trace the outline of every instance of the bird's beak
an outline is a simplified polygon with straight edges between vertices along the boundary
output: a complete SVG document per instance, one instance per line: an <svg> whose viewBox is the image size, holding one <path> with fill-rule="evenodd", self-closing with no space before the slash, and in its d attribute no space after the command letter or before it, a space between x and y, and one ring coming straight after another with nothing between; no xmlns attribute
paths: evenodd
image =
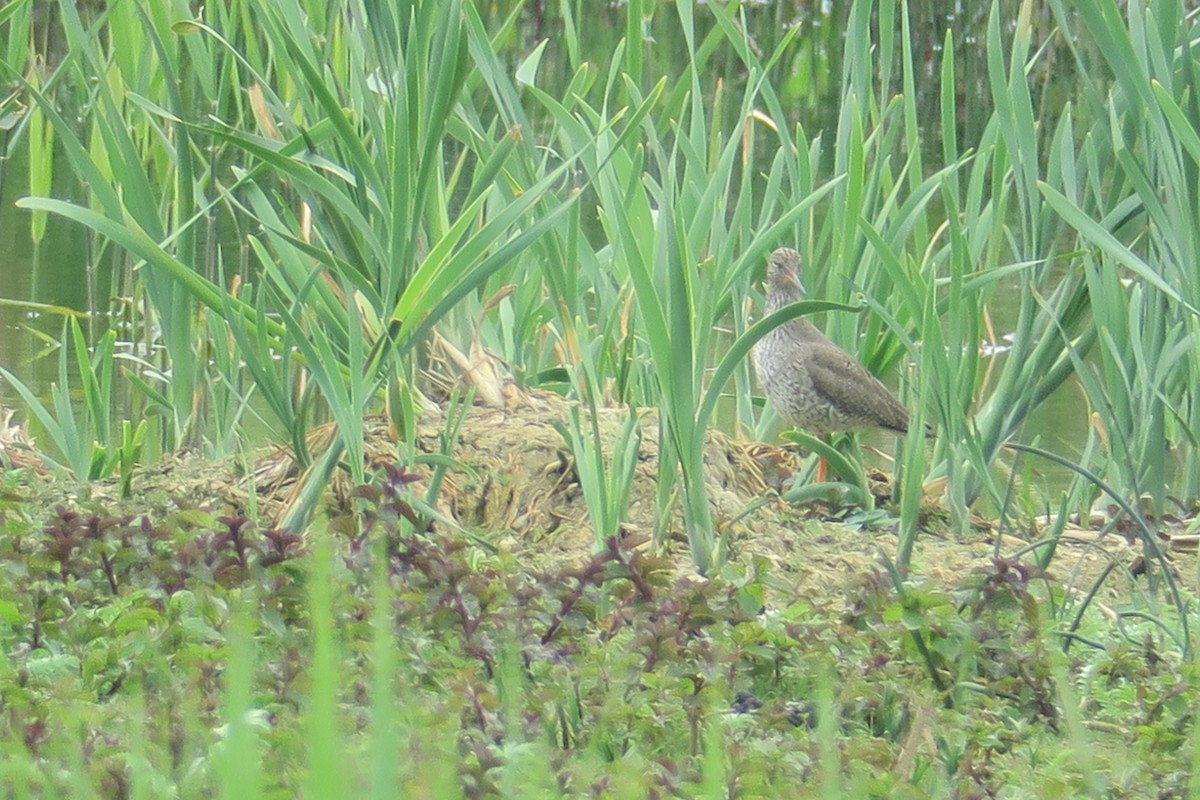
<svg viewBox="0 0 1200 800"><path fill-rule="evenodd" d="M785 273L787 280L803 293L804 288L797 271L788 268Z"/></svg>

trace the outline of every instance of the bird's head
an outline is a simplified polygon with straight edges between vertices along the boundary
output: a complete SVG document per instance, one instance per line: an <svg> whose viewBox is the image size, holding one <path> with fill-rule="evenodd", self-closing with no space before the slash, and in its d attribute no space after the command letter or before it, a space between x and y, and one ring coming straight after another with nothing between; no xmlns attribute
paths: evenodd
<svg viewBox="0 0 1200 800"><path fill-rule="evenodd" d="M798 252L791 248L784 247L774 250L769 259L766 280L768 295L787 299L788 303L799 299L804 295L803 286L800 281L799 274L801 260Z"/></svg>

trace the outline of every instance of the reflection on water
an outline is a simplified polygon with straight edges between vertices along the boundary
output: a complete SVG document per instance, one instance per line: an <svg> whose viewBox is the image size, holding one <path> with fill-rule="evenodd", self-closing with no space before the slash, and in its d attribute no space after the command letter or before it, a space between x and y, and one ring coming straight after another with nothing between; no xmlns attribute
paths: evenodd
<svg viewBox="0 0 1200 800"><path fill-rule="evenodd" d="M63 307L86 313L107 311L110 281L89 268L89 235L81 226L52 215L48 217L45 238L35 245L30 236L30 212L15 207L15 201L28 194L27 150L19 146L1 168L3 179L0 183L0 226L5 242L0 254L0 297L7 301L23 301ZM6 303L0 305L0 363L32 386L37 393L42 393L57 376L57 358L36 358L46 352L47 342L33 332L60 340L64 321L61 315L35 311ZM55 174L54 196L77 201L80 190L64 168ZM92 315L83 327L93 337L103 331L104 318ZM9 389L1 388L0 402L13 396Z"/></svg>

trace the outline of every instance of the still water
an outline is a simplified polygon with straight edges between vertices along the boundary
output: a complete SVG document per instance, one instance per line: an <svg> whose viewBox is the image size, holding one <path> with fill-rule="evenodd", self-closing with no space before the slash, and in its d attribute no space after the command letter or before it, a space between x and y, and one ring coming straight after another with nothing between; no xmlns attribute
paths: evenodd
<svg viewBox="0 0 1200 800"><path fill-rule="evenodd" d="M61 314L33 309L26 304L59 306L87 314L81 320L87 333L94 337L105 328L111 282L108 270L96 270L89 254L89 233L82 227L58 217L48 216L45 238L38 244L31 238L31 213L14 206L16 200L29 194L26 148L18 147L0 167L0 363L34 388L40 395L57 375L57 357L44 358L48 345L46 336L56 341L61 338L64 319ZM68 178L56 174L55 195L69 197L75 190ZM12 396L6 388L0 395L0 402Z"/></svg>

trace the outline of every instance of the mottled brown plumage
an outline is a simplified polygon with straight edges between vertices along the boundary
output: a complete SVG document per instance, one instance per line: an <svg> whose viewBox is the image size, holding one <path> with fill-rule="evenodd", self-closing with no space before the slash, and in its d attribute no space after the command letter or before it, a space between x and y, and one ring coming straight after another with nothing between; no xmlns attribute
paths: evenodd
<svg viewBox="0 0 1200 800"><path fill-rule="evenodd" d="M753 354L756 371L767 397L787 420L799 428L820 435L836 432L881 428L904 434L909 426L909 413L883 384L866 370L860 362L832 342L806 318L799 318L788 322L770 332L754 346ZM779 248L771 254L767 274L767 314L802 299L803 293L799 279L800 255L791 248Z"/></svg>

